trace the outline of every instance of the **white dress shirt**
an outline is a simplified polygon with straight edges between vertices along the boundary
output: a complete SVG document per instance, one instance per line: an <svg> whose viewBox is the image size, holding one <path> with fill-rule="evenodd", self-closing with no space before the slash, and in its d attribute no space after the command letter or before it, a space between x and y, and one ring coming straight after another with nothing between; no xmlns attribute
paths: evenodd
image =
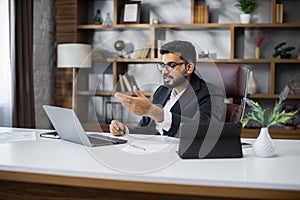
<svg viewBox="0 0 300 200"><path fill-rule="evenodd" d="M172 89L172 91L170 97L163 108L164 112L164 121L162 122L156 122L156 129L162 136L163 134L163 130L168 131L170 130L172 122L172 115L170 111L171 109L177 101L181 96L185 90L184 90L179 93L177 93L175 89Z"/></svg>

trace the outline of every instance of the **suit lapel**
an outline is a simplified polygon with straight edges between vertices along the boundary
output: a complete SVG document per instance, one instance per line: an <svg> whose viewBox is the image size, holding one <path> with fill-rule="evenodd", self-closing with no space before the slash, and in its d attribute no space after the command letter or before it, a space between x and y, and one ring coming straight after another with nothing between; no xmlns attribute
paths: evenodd
<svg viewBox="0 0 300 200"><path fill-rule="evenodd" d="M162 106L163 107L166 103L170 96L171 92L171 90L167 89L163 92L163 93L158 96L159 97L156 104L158 104Z"/></svg>
<svg viewBox="0 0 300 200"><path fill-rule="evenodd" d="M179 99L174 105L171 109L171 111L180 114L182 109L183 111L187 105L193 103L198 103L194 101L198 101L197 97L195 93L196 92L201 89L200 86L200 79L194 76L196 76L198 75L194 74L191 79L190 83L182 95Z"/></svg>

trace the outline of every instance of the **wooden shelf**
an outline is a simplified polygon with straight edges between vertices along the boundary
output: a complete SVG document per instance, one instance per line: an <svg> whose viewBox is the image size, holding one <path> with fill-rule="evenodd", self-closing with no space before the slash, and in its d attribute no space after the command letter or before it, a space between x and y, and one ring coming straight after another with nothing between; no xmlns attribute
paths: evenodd
<svg viewBox="0 0 300 200"><path fill-rule="evenodd" d="M202 59L197 59L197 62L204 63L213 63L211 62L220 63L300 63L300 59L241 59L237 58L233 59L216 59L204 58ZM106 59L93 58L93 61L102 62L118 62L123 63L121 62L128 63L156 63L161 62L161 59L155 58L146 58L142 59L128 58L104 58Z"/></svg>
<svg viewBox="0 0 300 200"><path fill-rule="evenodd" d="M288 130L283 128L279 128L275 127L276 128L270 128L269 130L270 136L274 139L300 139L300 130L299 128L294 130ZM255 129L243 128L241 137L244 138L257 138L259 134L260 130L259 128Z"/></svg>
<svg viewBox="0 0 300 200"><path fill-rule="evenodd" d="M79 90L81 91L77 91L76 94L82 96L110 96L108 97L113 96L113 92L111 91L97 91L83 90ZM154 92L142 92L145 96L150 97L152 97L153 93Z"/></svg>
<svg viewBox="0 0 300 200"><path fill-rule="evenodd" d="M253 94L249 96L251 97L249 98L259 99L257 98L266 99L278 99L280 95L281 94ZM288 94L287 99L300 99L300 94L297 94L293 95L289 95Z"/></svg>
<svg viewBox="0 0 300 200"><path fill-rule="evenodd" d="M82 96L112 96L113 94L113 92L111 91L96 91L84 90L80 90L82 91L77 91L76 94Z"/></svg>
<svg viewBox="0 0 300 200"><path fill-rule="evenodd" d="M219 63L300 63L300 59L242 59L238 58L232 59L225 59L227 58L221 59L217 59L203 58L201 59L197 59L197 62L203 63L207 62L208 63L214 62ZM161 62L161 59L155 58L146 58L142 59L130 58L93 58L93 61L102 62L111 62L138 63L156 63Z"/></svg>
<svg viewBox="0 0 300 200"><path fill-rule="evenodd" d="M82 24L77 26L77 29L127 29L138 28L142 29L159 28L169 28L182 29L180 28L187 29L212 28L225 28L230 29L228 28L232 27L232 24L222 24L212 23L209 23L205 24L120 24L109 26L100 25L88 24Z"/></svg>
<svg viewBox="0 0 300 200"><path fill-rule="evenodd" d="M268 23L246 24L230 24L207 23L205 24L120 24L108 26L102 25L86 24L82 24L77 26L77 29L89 29L93 30L98 29L126 29L139 28L141 29L158 28L187 29L216 28L228 29L233 28L255 28L253 29L260 28L300 28L300 23L292 23L272 24Z"/></svg>
<svg viewBox="0 0 300 200"><path fill-rule="evenodd" d="M237 28L300 28L300 23L283 23L279 24L271 23L259 23L255 24L251 23L249 24L232 24L232 27Z"/></svg>

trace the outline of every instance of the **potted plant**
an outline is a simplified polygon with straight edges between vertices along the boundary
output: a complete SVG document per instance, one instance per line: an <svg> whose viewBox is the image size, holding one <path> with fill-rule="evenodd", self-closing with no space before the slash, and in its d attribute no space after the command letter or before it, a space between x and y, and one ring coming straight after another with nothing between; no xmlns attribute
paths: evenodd
<svg viewBox="0 0 300 200"><path fill-rule="evenodd" d="M250 113L247 113L245 117L242 122L244 127L251 121L259 122L262 126L259 135L253 145L253 150L255 155L259 157L272 157L274 154L274 145L269 134L268 128L272 126L284 125L287 122L298 112L298 110L294 111L286 111L285 109L281 109L284 107L284 102L287 96L290 92L289 86L286 86L279 96L279 101L275 105L272 111L269 116L265 118L266 109L262 109L260 105L256 102L252 100L246 98L244 99L250 108Z"/></svg>
<svg viewBox="0 0 300 200"><path fill-rule="evenodd" d="M240 15L241 23L249 23L251 18L251 14L253 13L256 8L257 4L256 6L256 1L254 0L238 0L236 4L234 5L238 8L244 13Z"/></svg>
<svg viewBox="0 0 300 200"><path fill-rule="evenodd" d="M291 54L286 52L289 52L295 49L296 48L291 46L283 47L288 43L284 42L279 43L276 47L275 45L274 49L273 58L275 58L279 56L280 56L281 59L289 59L291 58Z"/></svg>

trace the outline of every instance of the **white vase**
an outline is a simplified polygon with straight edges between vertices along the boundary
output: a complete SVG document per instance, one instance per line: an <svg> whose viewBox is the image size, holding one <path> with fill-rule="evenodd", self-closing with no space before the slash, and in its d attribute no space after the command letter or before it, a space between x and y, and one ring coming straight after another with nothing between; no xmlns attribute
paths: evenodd
<svg viewBox="0 0 300 200"><path fill-rule="evenodd" d="M248 82L248 86L247 91L248 89L248 94L249 94L251 95L256 93L257 92L257 88L258 88L256 80L255 80L253 71L250 71L249 76Z"/></svg>
<svg viewBox="0 0 300 200"><path fill-rule="evenodd" d="M255 156L260 157L266 158L274 156L275 146L272 140L272 139L269 134L268 128L261 128L260 133L253 145L253 151Z"/></svg>
<svg viewBox="0 0 300 200"><path fill-rule="evenodd" d="M242 24L246 24L250 23L251 15L252 14L240 14L240 20Z"/></svg>

